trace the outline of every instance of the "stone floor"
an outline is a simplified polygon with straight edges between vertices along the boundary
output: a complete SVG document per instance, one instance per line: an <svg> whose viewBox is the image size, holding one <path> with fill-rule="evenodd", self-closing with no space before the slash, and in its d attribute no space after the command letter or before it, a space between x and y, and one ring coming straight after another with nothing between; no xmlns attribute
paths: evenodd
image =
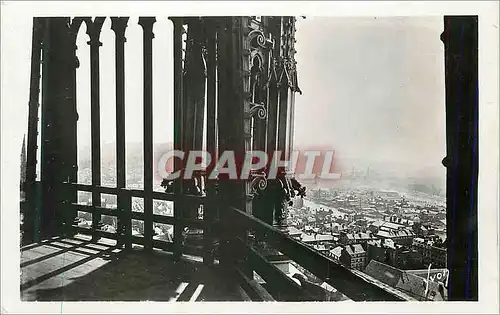
<svg viewBox="0 0 500 315"><path fill-rule="evenodd" d="M98 243L91 243L88 238L78 236L71 239L55 238L46 242L29 245L21 249L21 300L28 301L191 301L241 301L245 298L239 293L242 289L223 280L215 267L209 268L196 261L185 259L174 262L170 253L158 252L147 253L137 248L127 253L114 246L114 241L101 239Z"/></svg>

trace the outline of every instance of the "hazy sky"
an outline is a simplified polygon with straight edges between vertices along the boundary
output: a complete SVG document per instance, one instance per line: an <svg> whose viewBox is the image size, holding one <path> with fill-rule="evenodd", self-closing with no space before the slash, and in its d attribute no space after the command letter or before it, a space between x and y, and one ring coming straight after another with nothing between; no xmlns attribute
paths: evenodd
<svg viewBox="0 0 500 315"><path fill-rule="evenodd" d="M304 93L296 97L295 145L329 145L336 149L339 155L367 160L405 163L414 168L433 166L444 170L440 163L445 154L444 95L444 68L443 45L439 38L442 28L442 17L329 18L308 17L297 21L296 45L300 87ZM154 142L164 142L173 140L173 119L171 25L167 18L158 18L154 28L153 53L153 72ZM126 67L126 135L129 141L142 141L142 30L136 18L131 18L126 34L127 40L125 51ZM2 76L8 76L19 93L9 98L17 103L19 114L26 127L30 64L31 28L31 17L10 22L7 26L13 28L6 36L16 36L17 40L10 50L2 50L3 60L17 60L16 71L9 74L2 72ZM110 29L111 20L107 19L100 38L104 44L101 48L101 142L115 142L114 34ZM77 73L79 84L77 94L80 119L78 124L80 145L90 145L90 82L88 37L83 26L78 37L78 54L81 66Z"/></svg>
<svg viewBox="0 0 500 315"><path fill-rule="evenodd" d="M374 18L320 18L308 17L297 22L297 56L300 87L304 94L296 96L296 117L295 140L297 144L329 144L335 148L340 156L399 162L407 164L442 167L440 163L445 154L444 71L444 49L439 37L443 28L442 17Z"/></svg>

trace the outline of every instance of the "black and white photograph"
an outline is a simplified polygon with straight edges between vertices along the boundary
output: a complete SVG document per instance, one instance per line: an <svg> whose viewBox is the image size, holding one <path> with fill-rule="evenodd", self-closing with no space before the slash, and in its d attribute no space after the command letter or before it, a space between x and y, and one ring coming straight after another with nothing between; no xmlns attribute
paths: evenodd
<svg viewBox="0 0 500 315"><path fill-rule="evenodd" d="M153 313L236 313L437 312L493 313L498 311L498 1L416 2L310 2L184 2L94 1L56 2L3 1L1 5L2 239L2 313Z"/></svg>

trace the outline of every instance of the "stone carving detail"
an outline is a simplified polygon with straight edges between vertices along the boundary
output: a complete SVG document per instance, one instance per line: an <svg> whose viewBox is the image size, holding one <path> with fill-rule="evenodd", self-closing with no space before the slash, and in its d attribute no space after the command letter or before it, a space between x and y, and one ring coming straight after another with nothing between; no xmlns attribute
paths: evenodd
<svg viewBox="0 0 500 315"><path fill-rule="evenodd" d="M267 181L266 174L263 172L252 171L251 174L252 179L251 184L251 191L252 195L255 195L262 191L264 191L267 187L268 183Z"/></svg>
<svg viewBox="0 0 500 315"><path fill-rule="evenodd" d="M246 113L246 117L249 118L251 118L255 116L262 120L266 119L267 115L267 110L264 104L263 103L259 104L255 103L250 103L251 106L249 111Z"/></svg>
<svg viewBox="0 0 500 315"><path fill-rule="evenodd" d="M248 39L252 48L256 48L271 49L273 46L273 42L272 40L265 37L264 33L260 30L255 29L251 31L248 35Z"/></svg>
<svg viewBox="0 0 500 315"><path fill-rule="evenodd" d="M102 42L100 42L100 35L102 28L103 25L106 18L104 17L96 17L93 21L89 16L88 18L84 18L84 22L86 23L87 29L87 33L91 40L86 43L92 47L98 47L102 46Z"/></svg>

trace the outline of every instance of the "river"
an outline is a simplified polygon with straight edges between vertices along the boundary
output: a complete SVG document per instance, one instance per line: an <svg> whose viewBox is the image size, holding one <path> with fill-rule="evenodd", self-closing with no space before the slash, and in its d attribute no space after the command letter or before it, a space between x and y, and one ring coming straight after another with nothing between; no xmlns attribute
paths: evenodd
<svg viewBox="0 0 500 315"><path fill-rule="evenodd" d="M331 207L326 206L307 199L304 199L304 206L313 209L317 210L322 208L323 209L328 211L334 215L335 216L343 216L345 213L340 212L338 209Z"/></svg>

